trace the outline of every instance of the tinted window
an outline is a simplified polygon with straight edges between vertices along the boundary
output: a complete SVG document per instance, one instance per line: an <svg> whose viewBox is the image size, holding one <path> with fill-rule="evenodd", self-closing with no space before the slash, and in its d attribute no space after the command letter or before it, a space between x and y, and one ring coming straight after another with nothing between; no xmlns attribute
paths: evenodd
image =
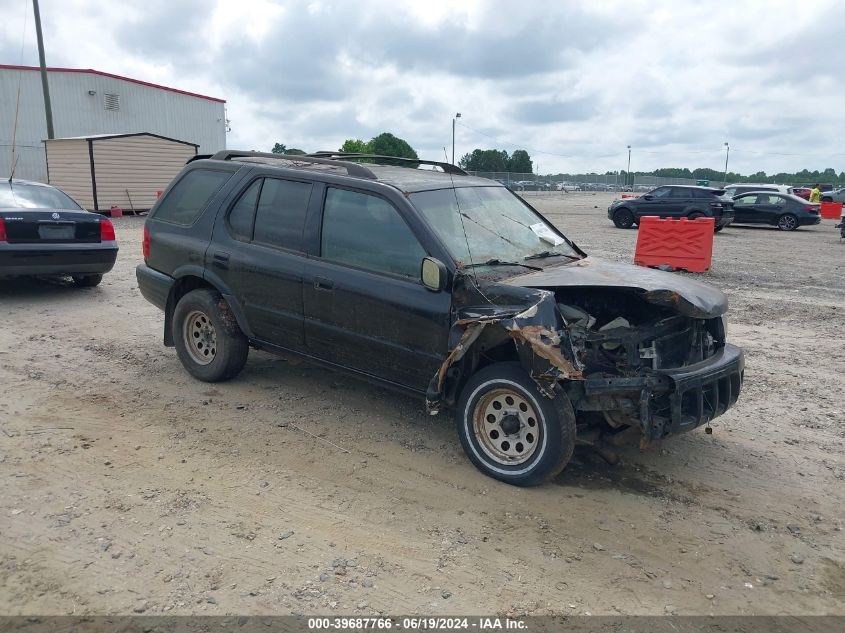
<svg viewBox="0 0 845 633"><path fill-rule="evenodd" d="M674 199L683 198L688 198L692 197L691 190L684 188L672 188L670 191L669 197Z"/></svg>
<svg viewBox="0 0 845 633"><path fill-rule="evenodd" d="M657 199L661 198L668 197L672 190L667 187L660 187L650 192L650 195Z"/></svg>
<svg viewBox="0 0 845 633"><path fill-rule="evenodd" d="M191 225L196 220L212 198L228 180L232 176L231 172L216 171L203 169L195 169L190 171L171 189L160 203L154 217L160 220L185 225Z"/></svg>
<svg viewBox="0 0 845 633"><path fill-rule="evenodd" d="M259 198L254 229L253 241L294 250L301 250L302 231L312 188L312 184L265 177Z"/></svg>
<svg viewBox="0 0 845 633"><path fill-rule="evenodd" d="M756 204L757 196L755 195L743 195L734 199L734 205L736 206L749 205Z"/></svg>
<svg viewBox="0 0 845 633"><path fill-rule="evenodd" d="M757 204L776 205L786 205L786 199L780 196L774 195L758 195L757 198Z"/></svg>
<svg viewBox="0 0 845 633"><path fill-rule="evenodd" d="M6 181L0 187L0 208L37 208L79 210L80 206L62 191L49 186L31 185Z"/></svg>
<svg viewBox="0 0 845 633"><path fill-rule="evenodd" d="M403 276L417 280L420 276L421 263L426 253L409 228L392 205L378 197L351 191L329 188L327 192L323 215L321 246L322 258L370 270Z"/></svg>
<svg viewBox="0 0 845 633"><path fill-rule="evenodd" d="M252 240L253 224L255 210L261 188L262 180L260 179L253 182L241 196L229 212L228 221L231 232L234 236L247 241Z"/></svg>

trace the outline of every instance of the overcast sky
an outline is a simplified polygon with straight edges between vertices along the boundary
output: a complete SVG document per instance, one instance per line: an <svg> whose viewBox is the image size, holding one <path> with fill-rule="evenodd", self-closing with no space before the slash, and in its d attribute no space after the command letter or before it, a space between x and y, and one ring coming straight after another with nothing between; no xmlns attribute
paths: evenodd
<svg viewBox="0 0 845 633"><path fill-rule="evenodd" d="M337 149L346 137L368 139L384 130L406 139L424 158L441 159L451 151L451 118L458 111L456 156L476 148L527 149L542 173L625 169L628 145L632 146L632 170L675 166L724 168L726 140L730 143L730 169L744 173L790 171L802 168L845 170L845 3L837 0L697 2L669 1L545 2L502 0L421 1L381 0L288 1L278 0L40 0L48 65L98 69L226 99L231 128L227 142L230 148L269 150L275 141L307 150ZM0 0L0 63L19 64L25 15L24 65L38 65L30 0Z"/></svg>

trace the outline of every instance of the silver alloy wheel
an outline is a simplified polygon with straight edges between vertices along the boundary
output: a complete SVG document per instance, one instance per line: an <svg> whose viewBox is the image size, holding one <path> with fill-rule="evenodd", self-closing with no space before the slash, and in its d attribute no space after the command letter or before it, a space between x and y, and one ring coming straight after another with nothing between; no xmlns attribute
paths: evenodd
<svg viewBox="0 0 845 633"><path fill-rule="evenodd" d="M216 355L217 345L215 328L210 318L203 312L195 310L188 314L184 321L183 330L183 338L185 346L193 361L201 365L206 365L212 362Z"/></svg>
<svg viewBox="0 0 845 633"><path fill-rule="evenodd" d="M541 430L538 416L531 403L517 391L506 388L498 388L487 393L477 402L473 414L473 428L476 440L488 458L502 465L515 465L523 463L532 457L540 443Z"/></svg>
<svg viewBox="0 0 845 633"><path fill-rule="evenodd" d="M797 221L795 217L790 215L783 215L779 220L778 225L780 229L787 230L792 230L797 226Z"/></svg>

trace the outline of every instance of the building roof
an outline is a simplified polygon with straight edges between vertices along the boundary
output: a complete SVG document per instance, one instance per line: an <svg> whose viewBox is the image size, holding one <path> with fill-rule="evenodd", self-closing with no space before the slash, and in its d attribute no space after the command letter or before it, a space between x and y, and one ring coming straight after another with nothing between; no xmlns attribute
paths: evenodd
<svg viewBox="0 0 845 633"><path fill-rule="evenodd" d="M77 73L97 75L111 78L163 90L216 102L223 103L227 102L223 99L204 95L174 88L148 82L119 75L91 69L82 69L66 68L48 67L46 71L56 73ZM40 67L0 64L0 70L40 71Z"/></svg>
<svg viewBox="0 0 845 633"><path fill-rule="evenodd" d="M198 148L198 144L191 142L177 139L147 132L135 132L133 133L108 133L85 135L81 136L63 137L48 140L55 140L53 141L64 140L95 140L115 138L120 138L136 136L149 136L173 142L189 145ZM42 141L47 143L47 140Z"/></svg>

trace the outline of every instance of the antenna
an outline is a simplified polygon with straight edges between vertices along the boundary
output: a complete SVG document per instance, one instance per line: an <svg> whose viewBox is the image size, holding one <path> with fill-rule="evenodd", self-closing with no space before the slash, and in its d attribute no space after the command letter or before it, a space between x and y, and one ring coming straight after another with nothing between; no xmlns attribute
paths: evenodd
<svg viewBox="0 0 845 633"><path fill-rule="evenodd" d="M19 110L21 87L23 71L22 68L19 72L17 92L15 114L13 126L11 149L11 167L9 181L11 183L15 170L17 162L19 157L16 154L16 133L19 116ZM26 37L26 28L28 11L25 8L24 13L20 59L19 65L23 67L23 59Z"/></svg>

